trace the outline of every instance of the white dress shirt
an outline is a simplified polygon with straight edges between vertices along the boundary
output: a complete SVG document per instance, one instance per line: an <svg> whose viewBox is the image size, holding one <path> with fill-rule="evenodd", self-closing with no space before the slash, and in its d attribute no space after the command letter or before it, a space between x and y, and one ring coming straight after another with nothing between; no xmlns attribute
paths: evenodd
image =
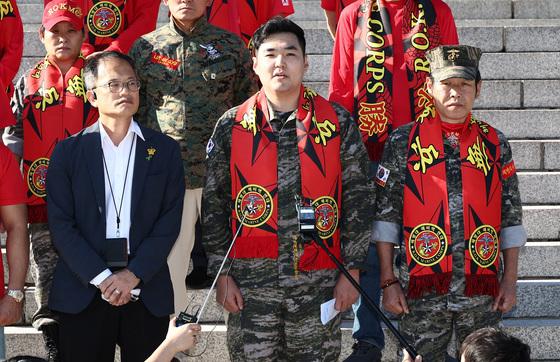
<svg viewBox="0 0 560 362"><path fill-rule="evenodd" d="M127 238L127 250L130 254L130 244L128 240L131 222L130 218L131 214L131 200L136 144L135 137L144 138L140 128L136 122L132 120L126 135L118 146L113 143L100 121L99 125L102 149L105 161L103 167L105 190L106 232L106 238ZM108 269L106 269L89 282L97 287L101 283L113 273ZM120 222L117 230L117 216L121 202L122 197L122 207L119 214ZM110 192L112 187L113 193Z"/></svg>

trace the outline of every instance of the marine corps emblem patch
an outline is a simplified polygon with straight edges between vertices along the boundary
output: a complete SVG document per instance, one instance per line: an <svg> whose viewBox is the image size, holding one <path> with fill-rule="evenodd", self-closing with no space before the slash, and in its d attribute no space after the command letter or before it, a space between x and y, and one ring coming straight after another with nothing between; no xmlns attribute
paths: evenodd
<svg viewBox="0 0 560 362"><path fill-rule="evenodd" d="M318 198L311 203L315 210L316 226L319 237L323 239L327 239L333 235L337 229L339 217L339 212L337 204L335 200L331 197L327 196L323 196Z"/></svg>
<svg viewBox="0 0 560 362"><path fill-rule="evenodd" d="M475 263L481 267L486 268L492 266L498 255L498 239L496 231L491 225L482 225L475 230L471 235L469 239L469 250L471 257L475 262Z"/></svg>
<svg viewBox="0 0 560 362"><path fill-rule="evenodd" d="M442 228L434 224L424 223L415 227L410 234L408 245L410 254L416 263L423 266L431 266L437 264L445 257L447 250L447 238Z"/></svg>
<svg viewBox="0 0 560 362"><path fill-rule="evenodd" d="M108 37L114 35L120 28L122 20L122 15L120 9L112 3L108 1L101 1L93 6L88 13L87 18L87 24L90 32L98 37Z"/></svg>
<svg viewBox="0 0 560 362"><path fill-rule="evenodd" d="M243 225L250 227L257 227L262 225L270 219L273 209L272 197L266 189L256 184L249 184L242 188L237 195L235 202L235 208L238 220L241 221L243 217L244 212L246 212L245 220L244 220Z"/></svg>
<svg viewBox="0 0 560 362"><path fill-rule="evenodd" d="M46 196L46 178L49 161L49 158L39 158L33 162L29 168L27 175L27 184L30 191L36 196L42 198Z"/></svg>

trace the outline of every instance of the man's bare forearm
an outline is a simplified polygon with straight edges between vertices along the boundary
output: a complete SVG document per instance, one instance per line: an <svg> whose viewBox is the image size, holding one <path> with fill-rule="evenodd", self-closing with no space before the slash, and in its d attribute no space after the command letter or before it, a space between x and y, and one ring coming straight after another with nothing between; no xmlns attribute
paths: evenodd
<svg viewBox="0 0 560 362"><path fill-rule="evenodd" d="M503 279L511 281L517 281L518 273L518 269L519 247L515 247L511 248L505 249L501 252L503 253L504 267L504 272Z"/></svg>
<svg viewBox="0 0 560 362"><path fill-rule="evenodd" d="M7 257L9 273L9 279L8 288L21 290L24 286L29 262L29 237L27 227L27 207L23 204L18 205L0 206L0 212L7 234Z"/></svg>
<svg viewBox="0 0 560 362"><path fill-rule="evenodd" d="M389 242L384 242L376 241L376 246L378 254L380 266L380 277L381 281L394 278L395 277L393 269L394 244Z"/></svg>

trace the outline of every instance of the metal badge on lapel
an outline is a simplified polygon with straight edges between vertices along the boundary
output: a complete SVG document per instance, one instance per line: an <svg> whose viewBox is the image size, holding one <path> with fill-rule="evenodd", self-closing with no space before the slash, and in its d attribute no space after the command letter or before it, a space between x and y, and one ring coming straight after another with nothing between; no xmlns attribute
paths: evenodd
<svg viewBox="0 0 560 362"><path fill-rule="evenodd" d="M146 160L148 160L148 161L152 159L152 158L155 154L156 153L156 149L152 147L148 148L147 151L148 157L147 155Z"/></svg>

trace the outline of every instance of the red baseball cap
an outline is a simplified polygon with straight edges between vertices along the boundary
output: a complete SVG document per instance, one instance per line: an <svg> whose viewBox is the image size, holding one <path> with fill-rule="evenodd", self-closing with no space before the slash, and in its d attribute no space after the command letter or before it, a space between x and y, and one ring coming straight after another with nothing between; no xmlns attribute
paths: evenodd
<svg viewBox="0 0 560 362"><path fill-rule="evenodd" d="M42 20L42 25L48 30L58 23L64 21L70 22L76 30L81 30L83 27L83 12L81 6L70 0L52 0L45 7Z"/></svg>

